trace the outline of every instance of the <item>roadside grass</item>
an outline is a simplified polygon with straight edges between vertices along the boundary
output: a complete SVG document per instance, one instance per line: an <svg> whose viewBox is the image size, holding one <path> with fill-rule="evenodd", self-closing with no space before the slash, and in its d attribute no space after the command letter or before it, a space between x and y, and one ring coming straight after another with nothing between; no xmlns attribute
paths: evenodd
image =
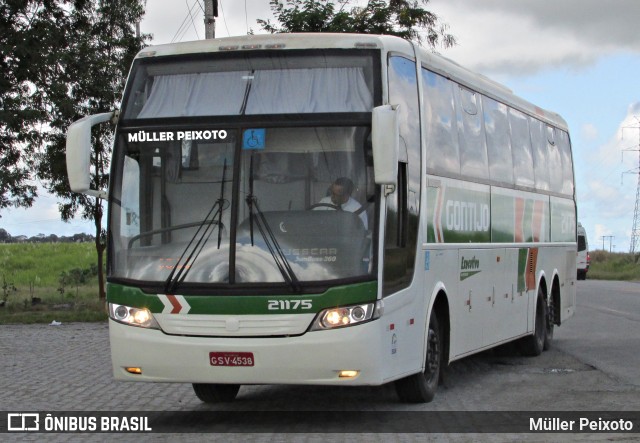
<svg viewBox="0 0 640 443"><path fill-rule="evenodd" d="M5 324L27 324L61 322L61 323L80 322L100 322L108 320L104 302L99 302L96 294L96 299L93 303L89 302L85 302L81 304L67 304L60 306L43 304L32 308L23 309L9 308L5 310L0 309L0 325Z"/></svg>
<svg viewBox="0 0 640 443"><path fill-rule="evenodd" d="M627 253L612 253L602 250L590 251L591 262L587 277L588 279L609 280L636 281L640 281L640 261L637 256Z"/></svg>
<svg viewBox="0 0 640 443"><path fill-rule="evenodd" d="M39 323L88 321L103 321L107 319L104 303L98 300L97 261L94 243L22 243L20 244L0 244L0 324L17 323Z"/></svg>
<svg viewBox="0 0 640 443"><path fill-rule="evenodd" d="M30 283L38 287L57 287L60 273L75 268L87 268L92 264L98 263L94 243L12 243L10 244L0 244L0 279L3 275L9 280L10 278L15 285L28 288Z"/></svg>

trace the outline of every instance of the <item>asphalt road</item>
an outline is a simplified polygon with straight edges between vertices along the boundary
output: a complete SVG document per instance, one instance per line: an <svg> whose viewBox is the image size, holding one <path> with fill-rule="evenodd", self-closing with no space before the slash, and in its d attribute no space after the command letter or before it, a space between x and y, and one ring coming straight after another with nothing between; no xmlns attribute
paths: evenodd
<svg viewBox="0 0 640 443"><path fill-rule="evenodd" d="M47 325L0 325L0 411L155 411L192 412L216 415L235 413L241 418L223 432L255 432L249 435L222 434L207 437L223 441L343 441L347 439L358 441L423 441L424 437L397 421L375 429L389 434L364 434L357 412L374 412L382 419L389 412L396 420L402 413L456 411L480 411L507 414L511 411L640 411L640 283L578 281L577 314L555 330L554 347L537 358L523 357L510 348L487 352L455 362L448 368L446 380L432 403L415 405L399 403L392 385L353 388L306 386L243 386L235 402L229 404L207 405L200 402L188 384L127 383L114 381L111 374L107 324L102 323ZM537 434L513 435L509 434L437 434L428 437L441 441L602 441L638 441L638 435L566 434L552 437ZM307 418L326 411L340 411L346 421L337 433L335 426L328 435L315 426L311 434L292 412L307 411ZM202 434L189 434L193 422L177 422L174 435L151 434L135 436L135 440L202 440ZM59 434L55 439L80 441L79 435ZM88 438L101 442L106 435L94 434ZM261 428L256 428L251 419L260 418ZM439 420L449 420L451 416L444 412ZM261 416L261 411L277 415ZM287 434L292 430L299 434ZM219 426L212 431L220 432Z"/></svg>
<svg viewBox="0 0 640 443"><path fill-rule="evenodd" d="M621 382L640 387L640 283L587 280L578 282L576 314L563 326L556 329L555 339L557 348L587 364L591 365L609 375L618 378Z"/></svg>

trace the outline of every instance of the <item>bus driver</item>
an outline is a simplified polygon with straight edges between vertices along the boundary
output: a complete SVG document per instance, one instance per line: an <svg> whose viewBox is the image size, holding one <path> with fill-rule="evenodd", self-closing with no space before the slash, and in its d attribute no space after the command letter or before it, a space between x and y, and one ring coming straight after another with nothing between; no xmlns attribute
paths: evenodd
<svg viewBox="0 0 640 443"><path fill-rule="evenodd" d="M314 208L316 210L323 210L336 209L356 213L363 222L365 230L368 229L368 221L366 212L357 200L351 197L354 188L354 184L352 180L346 177L340 177L334 181L330 187L330 195L322 198L318 204L322 205Z"/></svg>

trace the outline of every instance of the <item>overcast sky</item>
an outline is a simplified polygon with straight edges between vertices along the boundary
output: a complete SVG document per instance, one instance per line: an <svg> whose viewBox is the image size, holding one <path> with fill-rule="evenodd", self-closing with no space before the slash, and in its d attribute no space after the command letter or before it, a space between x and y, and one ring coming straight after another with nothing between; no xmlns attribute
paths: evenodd
<svg viewBox="0 0 640 443"><path fill-rule="evenodd" d="M622 174L638 168L638 152L623 149L638 149L640 117L640 35L637 22L640 17L640 0L431 0L427 8L438 15L458 41L457 47L440 51L442 55L505 84L517 94L540 106L560 113L569 123L573 143L580 220L587 230L591 249L602 248L602 235L613 235L613 250L628 252L638 178L637 174ZM153 44L202 39L204 35L202 0L147 0L147 13L142 25L142 32L153 34ZM55 223L59 218L54 198L46 196L33 209L4 211L0 226L13 235L46 233L69 234L93 231L90 224L78 220L69 224ZM216 36L243 35L250 29L260 33L256 18L272 18L268 0L220 0L220 15L217 21ZM609 249L609 239L604 246Z"/></svg>
<svg viewBox="0 0 640 443"><path fill-rule="evenodd" d="M640 118L640 97L638 85L640 70L640 35L637 31L637 20L640 16L640 2L633 0L563 0L559 1L521 0L516 1L500 0L433 0L430 4L434 12L450 25L451 31L458 39L460 45L442 53L458 62L504 83L520 95L541 106L558 112L568 121L572 136L577 183L579 219L587 230L591 248L602 248L602 236L614 235L611 245L617 251L628 251L632 225L638 175L624 173L638 168L638 152L624 149L638 149ZM608 238L604 248L610 246Z"/></svg>

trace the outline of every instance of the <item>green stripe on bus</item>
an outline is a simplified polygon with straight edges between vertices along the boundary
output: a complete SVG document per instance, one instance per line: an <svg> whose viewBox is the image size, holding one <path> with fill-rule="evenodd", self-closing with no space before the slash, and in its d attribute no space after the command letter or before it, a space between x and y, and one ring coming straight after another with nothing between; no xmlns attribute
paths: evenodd
<svg viewBox="0 0 640 443"><path fill-rule="evenodd" d="M487 186L475 185L456 180L443 178L438 180L438 187L427 187L427 226L426 239L428 243L520 243L575 242L575 203L571 199Z"/></svg>
<svg viewBox="0 0 640 443"><path fill-rule="evenodd" d="M518 292L526 292L526 276L525 278L527 260L528 256L528 248L519 248L518 266L518 270L517 289Z"/></svg>
<svg viewBox="0 0 640 443"><path fill-rule="evenodd" d="M373 281L331 288L320 294L288 295L217 295L213 293L206 295L183 295L190 307L189 314L246 315L280 314L287 313L316 313L326 308L353 304L374 302L377 297L378 283ZM148 294L136 288L115 284L107 284L107 302L140 308L147 308L153 313L162 313L165 306L157 294ZM302 300L311 300L312 309L302 309L306 304L298 303ZM278 306L277 310L269 309L269 301ZM274 300L286 302L291 303L273 303ZM291 309L281 309L288 305Z"/></svg>

